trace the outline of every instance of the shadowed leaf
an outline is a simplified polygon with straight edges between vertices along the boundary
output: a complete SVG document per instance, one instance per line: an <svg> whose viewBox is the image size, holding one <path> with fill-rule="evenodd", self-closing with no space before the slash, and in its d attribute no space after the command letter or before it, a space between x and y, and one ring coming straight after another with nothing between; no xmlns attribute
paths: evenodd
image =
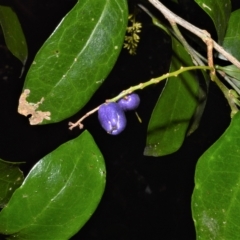
<svg viewBox="0 0 240 240"><path fill-rule="evenodd" d="M161 156L173 153L179 149L183 142L191 119L196 109L198 101L198 88L199 86L194 71L187 71L175 77L172 77L168 79L155 107L148 125L147 140L146 146L144 151L144 155L151 156ZM193 64L188 54L179 42L172 37L172 45L174 53L170 68L170 72L176 71L182 66L188 66Z"/></svg>
<svg viewBox="0 0 240 240"><path fill-rule="evenodd" d="M0 4L0 22L3 32L5 41L8 48L14 56L18 58L22 63L24 66L27 60L28 52L27 46L26 42L25 37L20 24L18 18L16 14L10 7L6 6L1 6Z"/></svg>
<svg viewBox="0 0 240 240"><path fill-rule="evenodd" d="M12 195L15 190L22 184L24 177L22 172L19 168L19 165L22 163L16 163L4 161L0 159L0 207L3 207L8 201Z"/></svg>

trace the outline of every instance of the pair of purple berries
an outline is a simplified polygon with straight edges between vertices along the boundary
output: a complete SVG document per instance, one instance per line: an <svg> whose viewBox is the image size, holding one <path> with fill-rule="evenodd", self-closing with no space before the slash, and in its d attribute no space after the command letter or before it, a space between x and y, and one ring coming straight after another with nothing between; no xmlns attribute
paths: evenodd
<svg viewBox="0 0 240 240"><path fill-rule="evenodd" d="M134 110L138 107L140 103L140 99L138 95L139 94L133 93L129 95L128 95L121 99L116 103L115 102L105 103L101 105L98 111L98 118L101 125L107 132L108 133L112 135L117 135L122 132L125 128L127 122L126 117L124 112Z"/></svg>

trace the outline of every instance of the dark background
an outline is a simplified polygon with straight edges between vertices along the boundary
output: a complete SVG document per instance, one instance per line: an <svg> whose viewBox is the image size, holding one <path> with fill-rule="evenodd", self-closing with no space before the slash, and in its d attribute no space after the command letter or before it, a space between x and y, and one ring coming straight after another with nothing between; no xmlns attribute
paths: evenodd
<svg viewBox="0 0 240 240"><path fill-rule="evenodd" d="M189 240L195 239L195 232L191 214L191 196L194 185L194 173L196 162L203 152L211 146L225 130L230 121L230 110L222 94L212 82L210 86L210 93L204 114L199 128L196 132L186 139L181 149L175 153L165 157L146 157L142 155L145 146L147 125L154 105L163 86L163 82L138 92L141 98L141 103L138 112L143 122L139 123L134 113L127 113L128 123L126 130L118 136L110 136L101 129L95 114L84 121L85 127L90 131L103 154L105 158L107 171L107 180L106 189L98 208L92 217L73 239L95 240L129 240L142 239L155 240L159 239L172 240L184 239ZM161 75L168 71L171 55L171 44L169 38L160 30L151 24L151 20L146 14L140 11L137 16L137 20L143 23L140 42L136 56L132 56L124 49L121 53L117 63L105 82L85 107L74 116L60 123L43 126L30 126L27 119L17 113L18 100L22 89L25 75L20 79L21 63L10 54L5 46L2 34L0 37L0 158L9 161L26 161L27 163L23 168L25 175L37 161L63 143L77 136L82 132L78 129L68 131L68 121L75 121L88 111L101 103L105 100L114 96L128 87ZM18 15L26 37L29 50L29 57L26 68L27 70L38 50L63 17L71 8L77 0L45 0L37 1L27 0L23 1L19 0L5 1L0 0L0 4L10 4L15 10ZM193 0L180 0L181 7L168 0L162 2L174 11L199 27L208 30L214 38L216 34L212 22ZM129 11L133 12L136 4L141 2L162 19L161 14L153 8L145 1L138 1L130 0L129 5ZM239 3L235 0L232 8L237 8Z"/></svg>

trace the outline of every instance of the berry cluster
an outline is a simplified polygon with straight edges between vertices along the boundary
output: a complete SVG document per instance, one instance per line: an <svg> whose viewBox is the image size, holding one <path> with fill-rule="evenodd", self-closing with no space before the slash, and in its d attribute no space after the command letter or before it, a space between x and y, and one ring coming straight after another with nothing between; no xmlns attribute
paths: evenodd
<svg viewBox="0 0 240 240"><path fill-rule="evenodd" d="M115 102L105 103L101 105L98 111L98 118L101 125L107 132L108 133L112 135L117 135L122 132L125 128L126 127L127 119L126 121L125 111L129 111L134 110L138 107L140 103L140 99L138 95L139 94L133 93L129 95L128 95L121 99L116 103Z"/></svg>

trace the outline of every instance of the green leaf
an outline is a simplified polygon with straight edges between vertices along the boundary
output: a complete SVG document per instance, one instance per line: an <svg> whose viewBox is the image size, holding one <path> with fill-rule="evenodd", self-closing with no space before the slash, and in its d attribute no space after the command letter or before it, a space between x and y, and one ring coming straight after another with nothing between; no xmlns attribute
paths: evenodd
<svg viewBox="0 0 240 240"><path fill-rule="evenodd" d="M234 65L229 65L224 67L220 66L218 66L217 64L216 69L219 69L223 71L228 75L238 80L240 80L240 69Z"/></svg>
<svg viewBox="0 0 240 240"><path fill-rule="evenodd" d="M201 156L196 166L195 179L195 187L192 198L192 212L197 234L197 239L205 240L214 239L218 240L229 239L239 239L240 233L239 220L240 222L240 207L239 203L240 197L240 179L239 175L240 171L240 151L239 147L240 143L240 111L233 118L230 125L223 135Z"/></svg>
<svg viewBox="0 0 240 240"><path fill-rule="evenodd" d="M183 143L190 121L196 109L198 101L198 88L199 86L194 71L187 71L175 77L172 77L168 79L164 88L153 111L148 127L147 138L147 143L144 151L144 155L151 156L163 156L177 151ZM172 45L174 53L170 68L170 72L177 70L182 66L187 66L192 65L192 61L189 55L179 42L172 37Z"/></svg>
<svg viewBox="0 0 240 240"><path fill-rule="evenodd" d="M3 32L6 44L11 53L21 61L24 66L27 59L28 53L28 51L27 46L24 34L23 32L17 16L13 10L10 7L6 6L1 6L0 4L0 22Z"/></svg>
<svg viewBox="0 0 240 240"><path fill-rule="evenodd" d="M0 159L0 207L3 207L9 200L15 190L22 184L24 177L22 172L19 168L19 165L22 163L16 163L4 161Z"/></svg>
<svg viewBox="0 0 240 240"><path fill-rule="evenodd" d="M209 15L213 22L218 36L218 42L221 44L224 38L227 26L231 11L231 1L229 0L195 0L196 3Z"/></svg>
<svg viewBox="0 0 240 240"><path fill-rule="evenodd" d="M232 12L228 23L228 26L225 38L224 37L223 45L224 49L225 49L231 54L239 60L240 60L240 24L239 26L240 19L240 9L236 10L237 11Z"/></svg>
<svg viewBox="0 0 240 240"><path fill-rule="evenodd" d="M94 93L101 85L113 67L121 50L126 30L128 14L127 9L127 2L124 0L113 0L109 1L97 0L81 0L75 6L64 18L49 38L44 44L37 54L26 77L23 93L20 98L19 113L27 116L31 113L30 124L44 124L58 122L71 116L80 110L89 100Z"/></svg>
<svg viewBox="0 0 240 240"><path fill-rule="evenodd" d="M0 214L0 231L2 234L9 235L9 239L28 239L41 240L46 239L51 240L64 240L68 239L76 233L86 222L94 212L100 200L104 190L106 174L105 166L103 157L92 137L86 130L79 137L68 142L62 145L54 151L43 158L33 167L20 188L15 191L7 205Z"/></svg>

